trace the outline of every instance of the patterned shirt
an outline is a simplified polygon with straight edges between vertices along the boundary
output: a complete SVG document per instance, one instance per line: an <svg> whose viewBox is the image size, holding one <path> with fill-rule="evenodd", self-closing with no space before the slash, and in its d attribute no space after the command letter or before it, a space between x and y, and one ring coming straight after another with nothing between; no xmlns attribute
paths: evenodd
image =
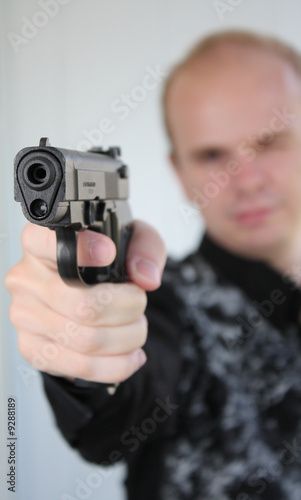
<svg viewBox="0 0 301 500"><path fill-rule="evenodd" d="M206 235L199 250L181 262L169 261L165 271L163 283L158 291L149 293L147 313L149 324L149 338L145 347L148 357L146 365L118 388L114 396L109 396L102 384L90 389L79 388L63 380L44 374L45 389L56 415L57 422L67 440L88 460L98 463L109 464L122 459L128 464L128 477L126 483L129 500L301 500L301 357L299 316L301 294L288 276L281 276L263 263L242 258L223 250Z"/></svg>

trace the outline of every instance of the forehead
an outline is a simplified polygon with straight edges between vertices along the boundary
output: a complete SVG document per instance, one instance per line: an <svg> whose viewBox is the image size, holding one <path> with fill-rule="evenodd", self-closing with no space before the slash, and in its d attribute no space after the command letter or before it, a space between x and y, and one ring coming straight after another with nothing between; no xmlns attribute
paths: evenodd
<svg viewBox="0 0 301 500"><path fill-rule="evenodd" d="M234 135L239 140L265 126L271 118L275 108L282 110L285 105L293 113L298 114L301 100L301 83L300 78L288 62L275 55L257 50L250 49L237 51L220 51L203 58L184 69L179 73L171 86L167 105L170 126L174 142L182 139L187 140L193 140L200 136L205 140L212 140L217 137L226 141L234 139Z"/></svg>

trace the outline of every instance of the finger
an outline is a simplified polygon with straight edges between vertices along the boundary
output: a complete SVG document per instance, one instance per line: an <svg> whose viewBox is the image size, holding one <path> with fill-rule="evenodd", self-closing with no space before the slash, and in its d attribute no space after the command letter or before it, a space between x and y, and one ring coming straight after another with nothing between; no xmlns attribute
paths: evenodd
<svg viewBox="0 0 301 500"><path fill-rule="evenodd" d="M16 304L16 301L11 308L11 320L17 330L22 330L25 324L27 331L61 345L73 351L84 354L88 354L92 356L107 356L127 353L135 350L144 345L147 337L147 321L144 315L132 323L116 327L96 327L84 326L58 314L54 314L49 308L39 303L32 299L30 301L26 299ZM32 311L38 311L35 315Z"/></svg>
<svg viewBox="0 0 301 500"><path fill-rule="evenodd" d="M76 353L61 345L56 344L51 341L46 341L42 338L26 331L20 333L19 342L19 349L23 357L32 365L39 370L58 376L77 378L104 383L116 383L121 382L128 378L144 364L146 360L146 356L143 350L139 349L123 355L97 357Z"/></svg>
<svg viewBox="0 0 301 500"><path fill-rule="evenodd" d="M133 351L143 346L145 343L147 335L147 325L144 315L136 322L118 327L85 327L70 323L63 325L63 329L58 330L51 338L56 344L61 344L73 351L91 356L108 356L125 354Z"/></svg>
<svg viewBox="0 0 301 500"><path fill-rule="evenodd" d="M45 266L30 266L27 262L30 257L26 256L23 261L12 269L7 277L7 286L13 297L15 304L13 308L18 313L19 309L33 311L37 316L42 316L42 306L47 307L53 315L58 314L70 320L71 319L84 326L117 326L130 324L138 320L144 313L147 301L145 292L132 283L122 283L118 284L110 283L99 284L92 287L69 287L54 273ZM51 315L48 320L51 324Z"/></svg>
<svg viewBox="0 0 301 500"><path fill-rule="evenodd" d="M108 236L89 230L79 231L77 245L77 258L79 266L106 266L112 263L116 255L116 248L114 243ZM26 225L22 235L22 244L24 251L40 259L53 269L57 269L56 235L54 231L48 228L29 223Z"/></svg>
<svg viewBox="0 0 301 500"><path fill-rule="evenodd" d="M131 280L132 281L145 290L149 291L154 290L160 286L162 273L166 260L166 251L164 243L157 231L147 224L141 221L136 221L133 225L133 233L129 245L127 256L127 271Z"/></svg>

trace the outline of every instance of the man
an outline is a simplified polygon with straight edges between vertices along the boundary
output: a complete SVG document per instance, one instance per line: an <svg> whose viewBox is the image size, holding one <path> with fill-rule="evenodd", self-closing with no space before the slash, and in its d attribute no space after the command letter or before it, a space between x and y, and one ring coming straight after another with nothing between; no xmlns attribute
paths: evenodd
<svg viewBox="0 0 301 500"><path fill-rule="evenodd" d="M247 33L230 32L210 37L197 46L171 74L167 82L164 97L165 119L172 146L171 161L194 208L201 209L206 223L206 233L199 250L180 263L168 261L161 288L148 295L146 314L149 324L146 344L145 292L158 288L164 263L164 247L158 235L143 223L136 223L127 258L127 270L132 282L120 285L104 284L85 289L69 289L59 277L56 268L54 235L46 229L28 225L23 236L24 259L8 273L7 285L12 295L11 318L18 332L21 352L27 360L42 369L46 392L54 409L58 425L66 438L87 460L109 464L124 458L128 465L128 499L277 500L301 498L301 394L300 307L301 211L301 60L298 54L279 42ZM114 257L113 243L107 238L87 232L81 235L79 246L81 264L107 265ZM95 387L81 387L76 378L99 382ZM119 383L115 393L104 384Z"/></svg>

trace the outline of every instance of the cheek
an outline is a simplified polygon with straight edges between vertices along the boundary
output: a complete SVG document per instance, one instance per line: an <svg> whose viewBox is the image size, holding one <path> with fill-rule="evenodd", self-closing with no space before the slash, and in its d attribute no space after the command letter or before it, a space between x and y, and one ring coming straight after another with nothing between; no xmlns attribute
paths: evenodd
<svg viewBox="0 0 301 500"><path fill-rule="evenodd" d="M285 197L293 197L292 201L296 201L295 198L299 196L301 197L301 151L290 154L286 153L275 155L274 159L270 158L268 165L266 167L266 171L272 186L281 194Z"/></svg>

